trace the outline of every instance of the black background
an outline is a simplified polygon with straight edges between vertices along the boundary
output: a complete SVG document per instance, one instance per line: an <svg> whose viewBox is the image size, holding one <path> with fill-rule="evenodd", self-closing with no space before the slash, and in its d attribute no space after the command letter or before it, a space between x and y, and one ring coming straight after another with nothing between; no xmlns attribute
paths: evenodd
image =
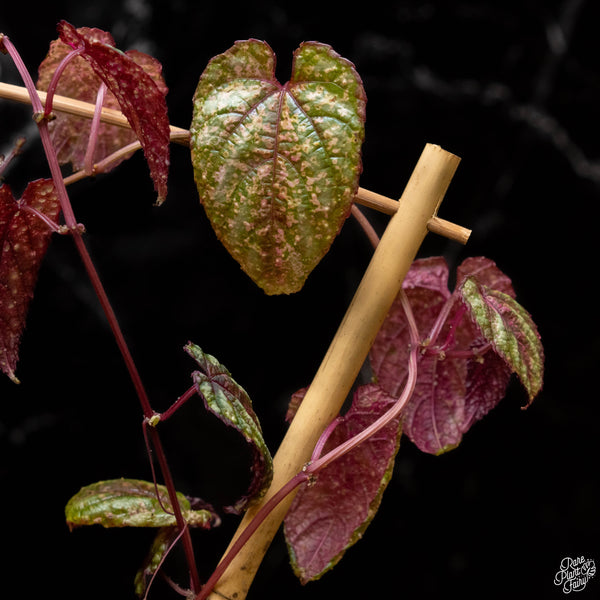
<svg viewBox="0 0 600 600"><path fill-rule="evenodd" d="M444 254L453 267L467 256L486 255L512 278L519 298L539 326L547 355L545 388L529 410L521 411L526 394L514 381L504 402L469 432L459 448L441 457L423 456L406 440L398 456L395 474L371 527L331 573L302 589L290 570L282 537L275 538L248 598L365 597L439 598L455 594L466 598L563 597L552 581L563 556L582 556L600 561L598 454L597 206L600 190L598 6L593 0L497 2L392 1L384 3L247 3L135 0L102 2L2 3L0 29L12 39L33 74L44 56L59 19L112 31L120 49L139 48L163 62L172 124L188 128L195 85L208 60L240 39L264 38L277 52L279 80L288 79L292 51L305 39L328 43L358 67L368 98L361 187L398 198L426 142L436 143L463 158L439 215L474 230L466 247L429 235L419 256ZM299 294L269 298L256 288L217 242L196 196L187 148L173 146L169 198L161 208L152 207L154 196L144 160L138 155L111 174L70 188L77 218L87 226L87 239L156 409L163 410L189 387L193 364L181 348L190 339L218 357L250 394L272 449L284 434L283 418L289 394L310 382L370 258L370 245L351 219ZM83 484L118 476L150 478L140 426L142 415L120 358L69 239L56 237L44 263L23 339L18 374L22 385L0 380L0 487L4 556L0 569L3 589L20 596L50 593L63 598L132 598L132 579L151 538L151 531L90 529L69 533L64 523L63 505ZM165 426L165 441L179 489L222 506L244 489L247 467L243 444L195 404ZM27 108L0 99L0 151L7 152L16 136L25 132L31 142L5 179L18 195L28 180L48 175ZM193 535L203 578L209 574L238 522L227 515L220 530ZM1 80L19 83L8 57L0 57ZM583 598L598 597L598 575L581 594ZM387 217L369 213L380 232ZM153 598L175 596L158 585Z"/></svg>

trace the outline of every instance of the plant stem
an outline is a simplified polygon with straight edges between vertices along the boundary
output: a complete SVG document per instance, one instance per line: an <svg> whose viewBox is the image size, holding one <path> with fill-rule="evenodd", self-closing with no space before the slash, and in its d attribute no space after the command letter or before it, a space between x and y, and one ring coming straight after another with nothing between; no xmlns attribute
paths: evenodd
<svg viewBox="0 0 600 600"><path fill-rule="evenodd" d="M418 332L411 306L405 293L401 290L399 295L408 323L411 340L411 347L409 355L408 372L406 383L402 393L392 407L385 413L370 425L354 436L341 444L323 456L311 461L306 468L307 473L314 475L320 470L350 451L379 431L400 414L412 396L417 381L419 342Z"/></svg>
<svg viewBox="0 0 600 600"><path fill-rule="evenodd" d="M165 421L169 419L177 410L191 398L197 394L197 390L195 385L192 385L189 389L176 400L167 410L160 414L160 420Z"/></svg>
<svg viewBox="0 0 600 600"><path fill-rule="evenodd" d="M90 134L84 160L84 169L86 174L90 176L94 174L94 154L97 144L101 113L105 95L107 89L106 84L101 83L97 93L96 104L96 109L92 120Z"/></svg>
<svg viewBox="0 0 600 600"><path fill-rule="evenodd" d="M276 506L280 503L300 485L310 478L307 470L303 470L298 473L285 484L265 503L260 508L250 523L236 540L232 543L227 552L207 581L200 592L194 600L206 600L213 590L216 584L231 563L251 537Z"/></svg>
<svg viewBox="0 0 600 600"><path fill-rule="evenodd" d="M51 103L47 102L45 111L32 79L18 52L7 36L2 36L1 42L11 57L28 91L45 153L67 228L70 232L94 290L99 300L133 383L145 417L149 420L154 414L148 396L113 309L85 244L68 196L56 154L49 135L47 115L52 111ZM178 502L175 486L159 435L155 428L151 428L150 435L162 473L179 530L183 532L184 548L190 574L192 588L195 592L201 589L189 531Z"/></svg>
<svg viewBox="0 0 600 600"><path fill-rule="evenodd" d="M52 111L53 101L58 84L58 82L66 67L74 58L82 53L84 49L81 47L70 51L62 60L54 72L52 78L48 87L46 99L45 103L44 116L48 117Z"/></svg>
<svg viewBox="0 0 600 600"><path fill-rule="evenodd" d="M197 593L201 589L201 585L195 559L190 530L182 514L178 499L176 493L176 489L158 431L155 427L149 427L149 433L152 445L156 454L164 481L164 484L169 493L169 498L176 520L179 531L182 532L182 539L183 547L190 575L190 582L192 591Z"/></svg>

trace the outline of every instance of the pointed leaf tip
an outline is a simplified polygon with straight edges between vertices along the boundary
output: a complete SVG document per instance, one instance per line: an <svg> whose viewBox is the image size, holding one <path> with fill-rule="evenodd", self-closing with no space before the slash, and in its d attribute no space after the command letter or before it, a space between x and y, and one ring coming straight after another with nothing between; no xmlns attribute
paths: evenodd
<svg viewBox="0 0 600 600"><path fill-rule="evenodd" d="M237 43L227 51L211 60L201 77L195 93L193 121L190 128L192 160L200 198L218 237L246 273L268 294L292 293L299 290L310 273L326 253L349 213L356 192L361 166L360 150L363 142L366 98L360 78L351 63L337 54L330 46L313 42L302 44L294 54L292 78L283 86L274 78L275 56L267 44L256 39Z"/></svg>

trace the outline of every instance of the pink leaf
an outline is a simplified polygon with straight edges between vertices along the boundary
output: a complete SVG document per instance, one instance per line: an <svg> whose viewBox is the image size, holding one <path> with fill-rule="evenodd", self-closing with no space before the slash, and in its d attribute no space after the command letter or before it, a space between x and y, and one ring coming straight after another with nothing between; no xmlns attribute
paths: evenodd
<svg viewBox="0 0 600 600"><path fill-rule="evenodd" d="M15 200L9 187L5 184L0 188L0 368L14 381L18 383L15 373L18 356L19 342L24 328L28 308L31 301L41 262L46 252L52 231L34 211L38 211L53 221L58 218L60 207L52 180L46 179L31 182L20 200Z"/></svg>
<svg viewBox="0 0 600 600"><path fill-rule="evenodd" d="M440 454L456 447L461 441L465 416L466 374L465 360L450 359L440 360L440 356L423 356L418 365L418 380L412 397L403 413L403 426L405 432L421 451L433 454Z"/></svg>
<svg viewBox="0 0 600 600"><path fill-rule="evenodd" d="M510 280L491 260L481 257L466 259L457 269L457 291L451 295L447 287L448 271L444 258L433 258L415 261L406 277L403 288L410 301L417 324L423 349L419 357L417 381L413 395L403 413L403 430L423 452L439 454L458 446L465 432L495 406L504 396L511 370L528 382L533 381L528 389L537 390L541 385L541 377L539 337L532 321L514 300L514 291ZM390 394L397 397L405 385L411 340L401 304L398 299L390 311L372 347L370 358L376 381ZM434 342L428 339L443 310L448 313ZM528 347L512 365L507 357L515 355L521 339L520 348ZM501 336L513 326L524 333L506 337ZM496 321L501 323L497 343L492 332L497 325ZM471 319L466 312L464 301L470 306Z"/></svg>
<svg viewBox="0 0 600 600"><path fill-rule="evenodd" d="M170 131L164 94L150 75L129 56L118 50L111 45L97 41L96 37L85 30L78 30L65 21L60 21L58 28L60 39L74 49L83 46L84 51L81 55L116 98L123 113L132 127L142 146L158 196L157 204L161 204L166 197L169 156Z"/></svg>
<svg viewBox="0 0 600 600"><path fill-rule="evenodd" d="M406 319L400 301L396 300L378 334L370 353L370 361L378 384L395 397L402 391L407 372L410 338ZM421 338L425 339L437 317L450 295L448 288L448 268L444 259L439 257L415 260L403 283L403 288L412 306Z"/></svg>
<svg viewBox="0 0 600 600"><path fill-rule="evenodd" d="M315 482L304 486L297 494L284 522L285 534L294 571L303 583L319 578L323 573L334 567L348 548L360 539L376 513L383 493L391 476L400 436L398 418L366 441L319 472ZM376 385L370 384L357 389L351 407L332 433L325 446L325 453L364 429L393 406L395 400Z"/></svg>
<svg viewBox="0 0 600 600"><path fill-rule="evenodd" d="M71 163L74 170L83 169L89 135L91 131L91 120L64 113L57 113L55 119L48 124L54 146L61 164ZM77 55L68 63L59 80L56 92L67 97L94 104L102 81L94 71L87 60ZM99 128L93 160L96 163L137 139L135 133L128 128L102 123ZM47 91L57 67L72 49L60 39L51 42L48 54L38 69L37 89ZM148 73L164 95L168 92L162 76L162 67L158 61L143 53L134 50L124 53ZM98 43L114 46L114 40L110 34L99 29L79 28L78 33ZM103 104L104 108L120 110L119 102L111 92L107 91ZM116 167L124 158L111 164L111 168Z"/></svg>

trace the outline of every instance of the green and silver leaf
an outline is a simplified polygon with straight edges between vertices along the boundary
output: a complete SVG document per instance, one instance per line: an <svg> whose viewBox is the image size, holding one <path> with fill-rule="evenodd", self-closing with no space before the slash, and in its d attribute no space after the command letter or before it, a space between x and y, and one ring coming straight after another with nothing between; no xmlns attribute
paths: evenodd
<svg viewBox="0 0 600 600"><path fill-rule="evenodd" d="M283 86L275 78L275 56L267 43L252 39L240 42L211 60L201 77L195 93L193 119L190 129L192 159L199 195L217 236L246 273L268 294L294 293L302 287L308 275L326 253L349 213L357 189L361 166L360 150L363 142L366 98L360 78L351 63L337 54L330 46L314 42L303 43L295 52L291 80Z"/></svg>
<svg viewBox="0 0 600 600"><path fill-rule="evenodd" d="M480 284L475 277L467 277L460 288L460 292L470 311L472 318L479 328L483 336L492 346L495 351L518 377L525 388L531 402L542 388L544 372L544 351L537 328L530 315L516 300L506 293Z"/></svg>
<svg viewBox="0 0 600 600"><path fill-rule="evenodd" d="M98 524L107 527L167 527L176 525L175 516L170 512L171 506L166 487L161 485L156 486L150 482L139 480L122 478L111 480L101 481L84 487L70 499L65 508L66 521L70 529L81 526ZM215 516L209 510L192 510L189 500L182 494L178 492L177 497L184 517L190 526L209 528ZM160 498L160 502L156 493L157 488Z"/></svg>

